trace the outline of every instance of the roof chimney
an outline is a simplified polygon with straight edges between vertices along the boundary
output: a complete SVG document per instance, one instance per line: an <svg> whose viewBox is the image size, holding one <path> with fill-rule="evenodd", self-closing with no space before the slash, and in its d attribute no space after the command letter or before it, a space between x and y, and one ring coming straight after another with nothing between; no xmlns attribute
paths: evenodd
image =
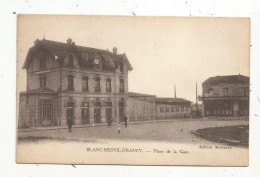
<svg viewBox="0 0 260 177"><path fill-rule="evenodd" d="M113 49L113 54L117 55L117 48L115 46Z"/></svg>
<svg viewBox="0 0 260 177"><path fill-rule="evenodd" d="M67 39L67 44L71 45L72 43L72 39L70 38Z"/></svg>
<svg viewBox="0 0 260 177"><path fill-rule="evenodd" d="M38 45L40 42L39 38L38 40L37 38L34 42L34 45Z"/></svg>

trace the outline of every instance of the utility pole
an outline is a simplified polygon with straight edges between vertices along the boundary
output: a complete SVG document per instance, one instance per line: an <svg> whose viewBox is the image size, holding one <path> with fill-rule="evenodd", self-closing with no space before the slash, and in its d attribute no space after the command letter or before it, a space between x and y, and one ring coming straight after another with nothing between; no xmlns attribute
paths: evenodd
<svg viewBox="0 0 260 177"><path fill-rule="evenodd" d="M174 83L174 87L175 97L176 99L176 87Z"/></svg>
<svg viewBox="0 0 260 177"><path fill-rule="evenodd" d="M196 117L198 117L198 102L197 89L197 80L196 82Z"/></svg>

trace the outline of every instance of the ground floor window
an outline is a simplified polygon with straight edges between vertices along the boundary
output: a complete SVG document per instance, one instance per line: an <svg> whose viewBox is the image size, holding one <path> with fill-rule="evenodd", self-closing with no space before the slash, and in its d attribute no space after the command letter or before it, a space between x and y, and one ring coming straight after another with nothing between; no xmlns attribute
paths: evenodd
<svg viewBox="0 0 260 177"><path fill-rule="evenodd" d="M89 124L90 123L89 112L89 103L87 102L82 102L81 115L82 120L82 124Z"/></svg>
<svg viewBox="0 0 260 177"><path fill-rule="evenodd" d="M216 100L212 101L205 101L204 105L205 107L205 112L206 116L221 116L225 117L228 116L233 116L233 104L232 100Z"/></svg>
<svg viewBox="0 0 260 177"><path fill-rule="evenodd" d="M122 100L119 104L119 113L120 121L123 122L124 120L124 103Z"/></svg>
<svg viewBox="0 0 260 177"><path fill-rule="evenodd" d="M164 108L163 110L163 107L160 107L160 112L163 112Z"/></svg>
<svg viewBox="0 0 260 177"><path fill-rule="evenodd" d="M239 113L238 111L239 115L240 116L248 116L249 114L249 101L248 100L246 101L240 101L239 104Z"/></svg>

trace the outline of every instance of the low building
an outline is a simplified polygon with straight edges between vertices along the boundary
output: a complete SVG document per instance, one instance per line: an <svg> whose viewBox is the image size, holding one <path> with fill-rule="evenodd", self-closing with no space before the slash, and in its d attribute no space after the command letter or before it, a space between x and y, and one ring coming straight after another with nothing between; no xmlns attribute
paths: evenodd
<svg viewBox="0 0 260 177"><path fill-rule="evenodd" d="M249 77L241 75L230 75L228 76L221 76L211 77L206 80L202 83L202 95L198 98L202 101L203 109L203 116L208 117L249 117Z"/></svg>
<svg viewBox="0 0 260 177"><path fill-rule="evenodd" d="M179 118L187 118L191 117L191 102L187 100L180 98L158 98L154 95L152 95L137 93L129 92L128 97L128 113L129 121L133 121L154 120L172 119Z"/></svg>
<svg viewBox="0 0 260 177"><path fill-rule="evenodd" d="M156 101L156 96L154 95L142 94L140 93L128 92L128 115L129 121L136 121L151 120L155 120L156 118L156 104L155 99Z"/></svg>
<svg viewBox="0 0 260 177"><path fill-rule="evenodd" d="M156 98L156 105L157 115L157 119L166 119L183 118L187 118L191 117L191 101L186 100L181 98Z"/></svg>

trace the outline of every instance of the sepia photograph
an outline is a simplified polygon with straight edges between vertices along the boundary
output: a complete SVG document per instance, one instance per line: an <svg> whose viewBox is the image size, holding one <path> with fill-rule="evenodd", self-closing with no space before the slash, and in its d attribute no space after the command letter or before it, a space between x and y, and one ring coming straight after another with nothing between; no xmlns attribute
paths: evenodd
<svg viewBox="0 0 260 177"><path fill-rule="evenodd" d="M16 133L16 163L93 164L152 165L242 166L248 166L249 142L250 52L250 18L185 17L123 16L48 15L19 15L17 17L17 89L16 102L17 106Z"/></svg>

